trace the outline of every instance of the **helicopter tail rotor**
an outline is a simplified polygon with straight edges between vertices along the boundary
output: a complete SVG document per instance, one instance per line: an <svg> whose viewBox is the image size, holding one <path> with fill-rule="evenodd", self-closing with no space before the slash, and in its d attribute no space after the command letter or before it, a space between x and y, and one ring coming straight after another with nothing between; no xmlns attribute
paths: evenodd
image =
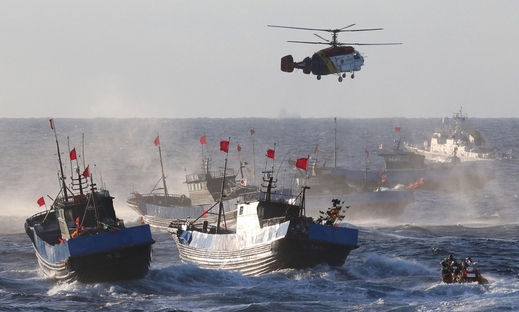
<svg viewBox="0 0 519 312"><path fill-rule="evenodd" d="M286 72L293 72L294 68L294 64L292 55L288 55L282 58L281 59L281 71Z"/></svg>

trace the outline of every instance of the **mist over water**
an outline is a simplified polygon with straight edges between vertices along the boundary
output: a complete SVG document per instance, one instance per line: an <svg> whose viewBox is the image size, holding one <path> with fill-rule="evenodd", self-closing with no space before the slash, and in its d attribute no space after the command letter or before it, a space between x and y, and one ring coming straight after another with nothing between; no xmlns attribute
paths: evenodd
<svg viewBox="0 0 519 312"><path fill-rule="evenodd" d="M47 118L37 119L0 119L0 240L3 262L0 266L0 305L16 311L48 309L52 311L64 308L119 310L173 310L192 311L212 309L216 311L267 310L277 309L298 311L303 303L312 309L338 311L346 309L373 310L463 310L461 302L477 310L496 311L518 308L512 297L519 289L517 281L519 266L514 263L519 255L517 240L519 233L519 164L516 159L495 161L484 164L494 168L496 177L482 189L464 193L449 193L419 190L415 192L415 202L407 206L405 213L393 222L359 221L359 249L353 251L342 268L322 266L307 270L287 270L256 278L243 277L238 273L203 270L181 263L172 239L166 232L154 231L154 261L149 275L143 280L122 283L80 284L57 284L41 275L30 241L23 230L24 219L45 209L35 202L43 195L48 208L59 190L58 171L55 136ZM334 134L337 128L337 165L353 169L364 169L366 165L365 150L369 151L369 169L375 171L383 169L383 159L375 154L380 144L389 150L398 137L394 126L401 126L402 141L421 144L430 137L433 131L443 126L440 119L336 119L287 119L60 119L54 119L67 180L70 183L69 145L78 151L81 170L88 165L96 183L107 188L113 197L117 214L129 225L139 222L137 214L128 208L125 202L131 191L150 192L161 177L158 150L153 141L159 133L169 193L188 194L184 181L186 174L199 171L201 167L202 146L199 141L202 134L207 136L207 147L213 170L224 166L225 153L219 151L219 141L231 138L228 167L238 170L236 143L242 147L240 155L246 162L247 181L260 180L262 171L273 167L280 187L294 187L294 170L286 161L309 156L333 167ZM488 285L446 285L439 282L439 261L450 253L458 257L470 256L481 264L482 274L492 282ZM519 153L518 119L469 119L467 123L478 129L486 140L486 146ZM267 149L275 147L275 163L265 157ZM328 207L306 207L315 212ZM256 130L253 138L250 134L251 129Z"/></svg>

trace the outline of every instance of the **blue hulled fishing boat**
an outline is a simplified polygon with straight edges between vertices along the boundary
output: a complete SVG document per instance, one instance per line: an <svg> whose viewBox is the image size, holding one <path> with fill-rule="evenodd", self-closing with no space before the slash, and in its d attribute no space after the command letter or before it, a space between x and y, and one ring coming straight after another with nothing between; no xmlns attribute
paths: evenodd
<svg viewBox="0 0 519 312"><path fill-rule="evenodd" d="M45 275L58 280L86 282L98 282L137 279L142 278L147 275L151 262L153 240L149 225L140 225L132 227L125 227L123 221L117 218L113 205L113 199L108 190L98 190L88 166L81 173L75 150L70 151L71 164L76 160L75 175L70 186L66 185L56 132L51 118L51 128L54 129L60 167L60 192L49 209L34 215L27 219L25 223L25 230L32 242L40 267ZM37 201L40 206L46 206L44 198L42 197Z"/></svg>

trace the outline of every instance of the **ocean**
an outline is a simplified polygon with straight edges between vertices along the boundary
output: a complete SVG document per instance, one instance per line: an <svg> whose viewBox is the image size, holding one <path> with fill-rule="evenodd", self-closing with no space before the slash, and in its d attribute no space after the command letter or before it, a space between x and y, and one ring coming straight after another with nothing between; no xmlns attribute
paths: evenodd
<svg viewBox="0 0 519 312"><path fill-rule="evenodd" d="M484 163L495 170L497 176L482 189L464 193L415 190L415 202L407 206L404 214L392 222L365 220L354 223L359 229L359 248L351 252L344 265L338 268L321 265L307 270L285 270L258 277L245 277L238 273L204 270L180 261L174 242L167 232L154 229L153 263L149 274L141 280L91 284L58 283L45 277L39 269L32 245L23 228L26 218L45 209L36 203L43 195L48 206L59 190L56 141L47 118L25 119L5 119L0 119L0 311L349 311L519 311L519 238L519 162L515 159L497 160ZM159 134L169 193L188 193L183 176L200 169L202 152L211 156L213 168L223 167L225 154L219 150L219 141L230 139L229 167L238 168L238 157L247 162L248 181L259 179L261 171L273 169L281 186L294 187L294 170L287 161L309 156L332 167L336 135L337 165L355 169L369 165L370 171L383 169L383 160L376 154L379 144L389 149L398 138L394 126L401 126L402 141L420 144L442 125L439 118L409 119L402 118L380 119L274 119L253 118L232 119L68 119L54 118L63 159L67 160L69 149L76 148L81 166L87 165L98 184L110 190L119 217L129 226L141 220L124 202L133 190L148 193L162 176L155 139ZM486 140L486 146L496 147L502 153L519 151L519 119L468 119L466 123L478 129ZM472 257L490 284L445 284L440 281L440 261L451 254L459 258ZM276 156L273 162L265 157L266 149L275 149ZM204 134L207 139L206 152L199 140ZM71 166L66 160L65 175L70 176ZM235 149L238 143L242 147L239 155ZM366 159L366 149L371 155Z"/></svg>

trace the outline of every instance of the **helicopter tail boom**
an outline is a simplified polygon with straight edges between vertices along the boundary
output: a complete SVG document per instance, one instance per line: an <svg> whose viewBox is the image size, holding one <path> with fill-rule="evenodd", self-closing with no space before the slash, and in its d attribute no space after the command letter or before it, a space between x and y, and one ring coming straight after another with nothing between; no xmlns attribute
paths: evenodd
<svg viewBox="0 0 519 312"><path fill-rule="evenodd" d="M303 73L308 74L312 73L311 72L312 62L311 58L307 57L301 62L298 62L294 63L292 55L288 55L282 58L281 59L281 71L286 72L293 72L294 68L301 69L303 69Z"/></svg>

